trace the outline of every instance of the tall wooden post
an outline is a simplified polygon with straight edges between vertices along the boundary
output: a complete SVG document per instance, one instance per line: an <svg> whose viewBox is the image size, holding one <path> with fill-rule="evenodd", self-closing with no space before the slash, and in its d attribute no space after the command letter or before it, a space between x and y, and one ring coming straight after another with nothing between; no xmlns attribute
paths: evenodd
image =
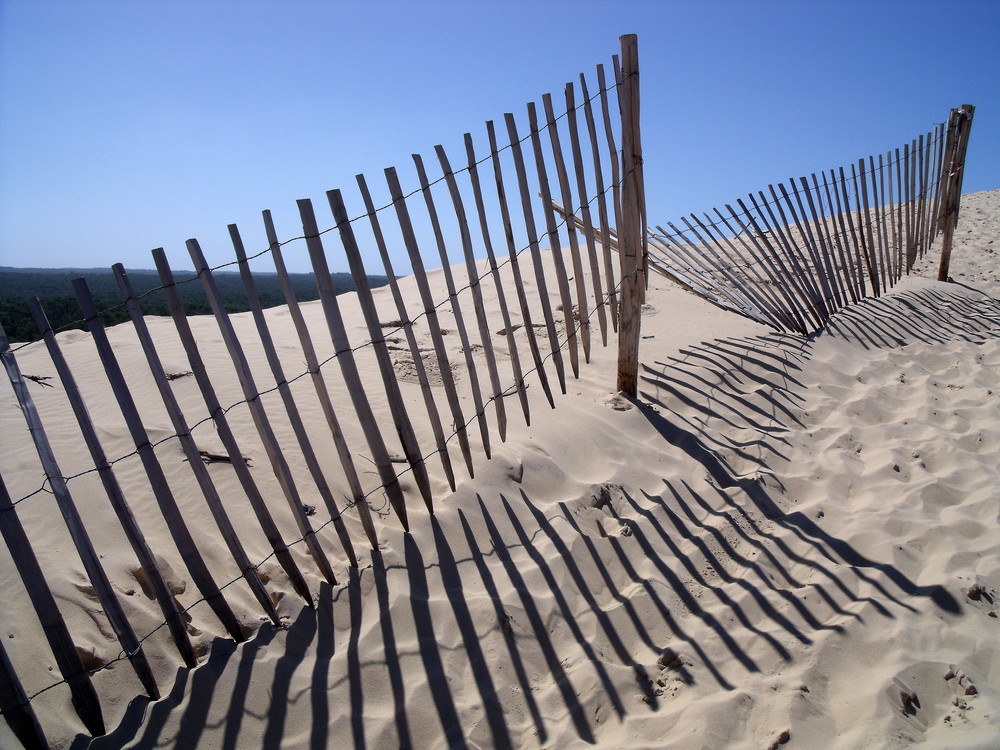
<svg viewBox="0 0 1000 750"><path fill-rule="evenodd" d="M938 277L938 281L947 281L948 277L954 230L958 222L965 160L970 130L975 109L973 105L964 104L959 108L952 110L948 125L946 150L943 165L944 172L941 176L941 194L940 227L942 231L942 251Z"/></svg>
<svg viewBox="0 0 1000 750"><path fill-rule="evenodd" d="M643 186L641 144L639 124L639 72L636 34L621 35L621 85L619 93L622 128L622 153L621 224L618 228L621 287L617 390L635 398L637 391L641 311L646 285L646 216Z"/></svg>

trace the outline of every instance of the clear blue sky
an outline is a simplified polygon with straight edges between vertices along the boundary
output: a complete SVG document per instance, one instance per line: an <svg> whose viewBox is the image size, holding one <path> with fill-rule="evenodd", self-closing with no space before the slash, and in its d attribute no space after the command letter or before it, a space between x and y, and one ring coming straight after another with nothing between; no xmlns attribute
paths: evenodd
<svg viewBox="0 0 1000 750"><path fill-rule="evenodd" d="M273 209L281 236L296 234L295 199L311 196L321 209L326 189L352 186L359 171L376 181L385 166L407 166L414 151L433 159L433 146L443 142L455 159L467 130L482 140L483 124L551 91L559 100L563 84L617 53L620 33L638 33L642 87L642 122L648 213L654 224L711 208L777 181L844 164L893 148L946 119L951 106L976 104L964 190L1000 188L1000 1L833 0L660 2L563 0L472 2L254 0L0 0L0 265L152 267L149 249L163 245L177 268L190 268L183 241L197 236L213 264L233 258L225 225L238 222L250 249L265 247L260 228L260 209ZM305 259L295 256L292 270L307 270Z"/></svg>

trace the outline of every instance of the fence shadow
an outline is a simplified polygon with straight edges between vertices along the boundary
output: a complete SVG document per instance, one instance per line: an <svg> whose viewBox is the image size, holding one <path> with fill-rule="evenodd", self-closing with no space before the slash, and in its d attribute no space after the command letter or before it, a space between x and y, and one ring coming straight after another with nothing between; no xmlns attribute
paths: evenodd
<svg viewBox="0 0 1000 750"><path fill-rule="evenodd" d="M833 336L872 350L898 347L916 343L939 344L960 341L979 343L989 338L995 338L1000 322L1000 301L968 286L957 284L938 284L917 289L900 292L885 297L868 299L837 314L816 337Z"/></svg>
<svg viewBox="0 0 1000 750"><path fill-rule="evenodd" d="M477 503L401 535L402 550L389 561L376 551L372 564L337 589L323 583L315 609L303 608L283 631L264 625L253 640L239 645L219 638L206 664L179 673L171 692L155 705L137 699L116 731L92 741L79 737L73 750L136 746L241 748L251 731L264 748L277 748L289 734L308 735L310 748L326 747L333 740L355 747L488 746L517 747L573 736L597 744L602 723L661 709L665 689L684 689L703 681L722 690L734 690L744 676L795 659L794 649L812 644L819 633L841 634L847 621L863 621L860 604L886 619L921 606L922 597L948 612L958 612L958 604L941 586L918 586L892 565L871 560L800 513L781 513L758 483L737 476L694 435L647 406L642 411L670 443L699 461L720 485L697 492L689 482L664 478L662 491L634 495L607 485L586 502L562 501L545 505L526 494L478 498ZM619 532L597 533L580 509L599 510L618 525ZM850 577L869 582L871 595L858 595Z"/></svg>
<svg viewBox="0 0 1000 750"><path fill-rule="evenodd" d="M733 691L745 677L794 660L802 649L872 617L889 619L931 605L947 613L960 613L959 602L940 585L920 586L895 565L874 559L782 500L781 464L790 458L796 432L807 429L810 357L818 339L831 336L862 350L984 340L1000 321L1000 302L968 290L934 285L863 302L836 315L825 329L809 339L783 334L707 341L642 368L643 398L634 404L667 444L705 470L702 484L696 471L663 478L661 488L632 493L614 485L600 485L592 495L544 502L527 492L475 495L475 503L416 520L410 532L397 534L339 587L321 584L315 608L303 608L284 629L264 626L244 645L218 638L205 664L179 672L170 693L154 705L144 698L133 700L116 730L94 741L79 735L72 749L153 746L239 748L250 733L266 748L278 748L290 733L308 732L310 748L325 748L335 738L356 748L444 744L450 747L544 745L570 736L595 745L604 723L663 708L665 692L702 684Z"/></svg>

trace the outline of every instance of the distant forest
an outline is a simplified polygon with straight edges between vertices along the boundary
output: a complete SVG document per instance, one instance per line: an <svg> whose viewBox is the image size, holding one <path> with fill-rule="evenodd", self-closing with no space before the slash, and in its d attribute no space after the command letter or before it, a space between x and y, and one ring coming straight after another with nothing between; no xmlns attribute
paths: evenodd
<svg viewBox="0 0 1000 750"><path fill-rule="evenodd" d="M0 324L11 342L23 342L38 339L39 333L29 311L27 300L35 296L39 298L53 329L58 331L68 326L86 331L84 322L70 326L83 316L72 288L72 279L85 277L99 311L106 311L100 316L106 327L129 320L112 273L109 269L43 269L0 266ZM231 313L249 311L249 304L239 272L218 272L214 274L226 310ZM187 315L210 314L211 310L200 283L195 280L178 285ZM255 273L254 278L262 305L266 308L285 304L276 273ZM319 298L313 274L288 274L299 302ZM128 276L137 294L160 287L160 281L156 271L130 269ZM144 314L163 316L170 315L163 291L156 291L140 300ZM355 290L350 273L333 273L332 278L334 288L338 294ZM385 276L371 276L368 281L373 288L387 284ZM180 282L194 277L194 271L176 271L175 278Z"/></svg>

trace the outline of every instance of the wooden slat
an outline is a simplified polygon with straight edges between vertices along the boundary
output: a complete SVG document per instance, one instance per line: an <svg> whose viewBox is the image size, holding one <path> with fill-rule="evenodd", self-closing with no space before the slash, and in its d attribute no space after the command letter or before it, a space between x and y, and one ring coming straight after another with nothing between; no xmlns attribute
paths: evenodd
<svg viewBox="0 0 1000 750"><path fill-rule="evenodd" d="M911 236L911 253L913 259L910 264L911 268L919 257L919 212L920 208L919 187L919 169L917 141L915 138L910 145L910 186L911 220L910 228Z"/></svg>
<svg viewBox="0 0 1000 750"><path fill-rule="evenodd" d="M912 223L911 227L912 237L912 252L915 263L919 256L919 239L920 205L919 180L920 174L919 152L917 139L912 139L910 146L911 172L911 183Z"/></svg>
<svg viewBox="0 0 1000 750"><path fill-rule="evenodd" d="M365 204L366 210L373 232L400 322L400 326L406 338L411 359L431 426L437 448L450 488L454 491L456 487L454 471L448 450L440 415L436 405L419 347L408 312L399 287L381 228L378 215L363 175L359 174L356 179ZM466 444L464 452L471 471L471 455Z"/></svg>
<svg viewBox="0 0 1000 750"><path fill-rule="evenodd" d="M854 274L854 266L851 262L851 253L846 249L847 229L844 225L844 219L842 213L837 207L834 201L834 194L837 190L830 190L830 183L826 178L826 172L823 173L823 187L821 193L818 179L814 171L812 175L813 184L820 205L819 210L823 218L823 225L826 229L828 247L832 239L833 246L837 247L837 257L840 261L840 275L845 294L845 304L849 296L851 302L858 302L857 280ZM823 203L823 195L826 195L826 204Z"/></svg>
<svg viewBox="0 0 1000 750"><path fill-rule="evenodd" d="M906 260L906 219L905 190L904 185L905 181L904 166L901 151L898 147L895 151L896 177L896 187L897 191L895 221L897 227L898 241L898 262L903 273L907 273Z"/></svg>
<svg viewBox="0 0 1000 750"><path fill-rule="evenodd" d="M714 209L722 224L733 237L729 238L719 229L719 235L723 242L729 247L746 269L746 275L750 277L752 282L782 319L782 329L807 333L806 328L798 313L797 305L787 292L788 282L773 273L773 267L766 253L756 254L747 239L745 231L736 231L719 209ZM735 243L739 243L748 254L742 253ZM705 213L705 219L709 222L709 217Z"/></svg>
<svg viewBox="0 0 1000 750"><path fill-rule="evenodd" d="M761 289L749 281L745 274L735 269L744 263L740 260L734 260L704 222L700 221L696 215L690 215L706 235L704 238L685 216L680 218L698 241L700 249L709 256L715 263L709 262L710 267L721 273L732 286L742 297L748 307L764 317L770 325L780 330L786 329L787 324L773 302L762 294ZM672 228L677 229L671 224Z"/></svg>
<svg viewBox="0 0 1000 750"><path fill-rule="evenodd" d="M409 530L404 497L376 418L369 403L353 353L333 287L329 269L311 201L307 199L299 199L297 204L327 326L343 378L387 497L392 508L404 529Z"/></svg>
<svg viewBox="0 0 1000 750"><path fill-rule="evenodd" d="M174 277L162 248L155 248L152 253L171 316L207 409L225 449L245 495L249 501L264 534L275 553L276 559L288 576L295 592L305 600L309 606L314 606L311 594L302 574L294 560L274 521L259 489L243 458L241 449L215 392L183 308Z"/></svg>
<svg viewBox="0 0 1000 750"><path fill-rule="evenodd" d="M565 94L567 110L567 128L569 132L578 200L590 268L591 281L602 339L602 346L607 346L607 325L606 302L601 275L601 268L598 257L586 182L585 170L576 114L577 107L572 83L566 83Z"/></svg>
<svg viewBox="0 0 1000 750"><path fill-rule="evenodd" d="M930 231L929 227L933 208L934 183L933 176L934 145L933 132L928 132L925 137L924 143L922 176L923 180L921 190L923 205L923 220L921 226L921 258L930 248Z"/></svg>
<svg viewBox="0 0 1000 750"><path fill-rule="evenodd" d="M758 249L759 256L770 260L772 272L780 279L784 279L786 283L781 286L787 290L792 298L791 303L801 322L803 332L809 332L814 328L809 319L815 314L809 291L791 265L786 263L779 248L769 240L766 219L758 210L754 216L742 199L738 199L737 203L749 224L738 218L736 212L727 204L727 208L743 229L745 234Z"/></svg>
<svg viewBox="0 0 1000 750"><path fill-rule="evenodd" d="M0 639L0 702L5 720L18 740L26 750L45 750L49 746L35 713L9 658L2 639Z"/></svg>
<svg viewBox="0 0 1000 750"><path fill-rule="evenodd" d="M393 421L403 452L428 511L433 514L433 498L426 466L401 394L393 365L381 327L361 255L341 193L335 190L327 192L328 200L348 261L359 302L379 369Z"/></svg>
<svg viewBox="0 0 1000 750"><path fill-rule="evenodd" d="M454 317L456 328L460 339L475 410L475 418L479 426L481 439L487 458L491 457L490 435L475 361L472 356L472 350L460 302L451 269L451 263L435 206L431 189L421 157L413 153L412 158L415 164L422 193L431 223L437 249L442 266L441 270L446 282L451 311Z"/></svg>
<svg viewBox="0 0 1000 750"><path fill-rule="evenodd" d="M930 142L930 138L925 139L922 134L919 138L919 169L920 179L919 190L920 200L918 230L918 256L922 258L927 249L926 240L927 234L926 230L928 207L928 169L930 160L926 150Z"/></svg>
<svg viewBox="0 0 1000 750"><path fill-rule="evenodd" d="M868 190L864 192L865 214L869 229L870 244L880 275L881 289L883 293L887 292L891 285L891 277L887 263L887 258L884 252L879 224L879 215L878 211L879 199L873 158L869 156L867 165L861 172L862 187ZM864 160L860 159L858 163L864 165Z"/></svg>
<svg viewBox="0 0 1000 750"><path fill-rule="evenodd" d="M900 246L902 267L907 274L910 270L908 261L910 240L909 219L910 214L909 193L909 181L908 166L905 155L909 148L905 147L901 150L897 149L898 174L897 185L899 194L897 199L898 203L898 222L900 234Z"/></svg>
<svg viewBox="0 0 1000 750"><path fill-rule="evenodd" d="M223 306L218 288L197 240L191 238L186 244L197 274L220 329L225 347L230 357L256 429L261 440L273 472L281 488L302 539L322 576L331 584L336 584L336 577L324 551L306 514L302 500L288 464L264 408L246 356L227 312Z"/></svg>
<svg viewBox="0 0 1000 750"><path fill-rule="evenodd" d="M917 259L922 258L927 249L925 243L926 237L927 211L928 207L927 194L927 163L926 148L928 141L922 133L918 138L915 158L916 164L917 213L916 228L916 237Z"/></svg>
<svg viewBox="0 0 1000 750"><path fill-rule="evenodd" d="M821 327L826 323L828 312L816 275L811 269L811 265L802 250L801 245L793 242L791 237L785 235L786 225L778 223L770 206L766 201L764 194L760 192L760 198L767 212L767 216L764 215L752 194L748 196L756 209L765 229L762 237L769 242L768 235L775 238L777 242L776 248L781 247L787 262L790 273L789 278L795 279L798 286L802 291L803 309L813 317L817 327ZM770 193L775 197L775 192L772 186ZM781 258L781 253L776 253L777 257ZM784 213L780 214L784 222Z"/></svg>
<svg viewBox="0 0 1000 750"><path fill-rule="evenodd" d="M536 279L536 286L543 313L543 317L548 335L551 355L562 392L566 393L564 365L556 331L541 257L530 193L528 186L524 158L513 114L507 112L505 119L518 182L525 228L527 233L530 253Z"/></svg>
<svg viewBox="0 0 1000 750"><path fill-rule="evenodd" d="M846 290L842 289L842 277L837 273L833 263L834 257L832 252L827 246L826 234L821 224L809 184L805 177L799 177L803 190L799 191L793 179L789 181L796 199L808 242L818 256L820 270L826 277L833 297L833 301L837 308L843 307L846 302ZM812 219L811 223L802 200L802 194L804 192Z"/></svg>
<svg viewBox="0 0 1000 750"><path fill-rule="evenodd" d="M726 227L748 252L748 262L755 266L754 271L763 286L769 283L773 286L773 292L782 296L784 302L780 306L785 310L790 319L791 329L806 335L811 330L803 315L802 300L797 297L795 291L796 280L782 272L775 263L781 263L780 258L763 236L758 239L759 230L745 223L728 203L726 208L732 218L739 226L739 231L732 227L728 219L716 208L716 212ZM754 264L754 258L758 259Z"/></svg>
<svg viewBox="0 0 1000 750"><path fill-rule="evenodd" d="M664 232L662 228L656 227L663 235L651 234L650 241L655 252L662 256L663 263L651 262L651 268L685 289L703 297L713 304L721 308L769 326L767 319L754 313L738 300L731 298L728 285L719 285L717 273L699 271L691 262L691 256L687 254L693 251L695 256L699 254L696 250L699 246L691 244L686 238L680 243L675 237Z"/></svg>
<svg viewBox="0 0 1000 750"><path fill-rule="evenodd" d="M888 216L886 222L888 231L890 252L895 276L898 281L903 276L903 267L900 261L900 237L897 231L896 210L896 203L893 178L894 170L894 160L890 149L886 154L885 158L886 170L886 187L883 195L887 197Z"/></svg>
<svg viewBox="0 0 1000 750"><path fill-rule="evenodd" d="M604 129L608 152L611 175L612 205L616 228L620 228L622 224L621 215L621 191L619 154L617 149L609 111L608 91L605 79L603 64L596 67ZM621 312L619 303L616 318L617 323L616 328L620 328ZM618 56L613 56L615 76L618 76ZM619 277L619 283L614 287L619 295L624 280Z"/></svg>
<svg viewBox="0 0 1000 750"><path fill-rule="evenodd" d="M941 206L942 180L943 176L942 171L945 135L944 134L945 126L942 122L937 128L935 136L935 158L933 170L934 197L929 230L930 234L928 248L932 245L940 228L939 221Z"/></svg>
<svg viewBox="0 0 1000 750"><path fill-rule="evenodd" d="M150 698L158 699L159 691L141 644L137 638L113 589L81 518L59 466L36 407L12 351L5 332L0 327L0 357L11 383L50 488L87 574L111 626L140 681ZM77 679L78 691L75 697L87 702L76 706L78 711L86 711L85 722L96 729L95 734L103 734L103 720L95 698L92 702L84 684L75 674L75 664L67 663L70 673L63 677Z"/></svg>
<svg viewBox="0 0 1000 750"><path fill-rule="evenodd" d="M89 451L111 505L149 583L173 640L187 667L194 667L197 663L197 658L189 638L184 620L178 604L165 580L153 553L127 502L98 437L88 410L39 300L35 297L29 300L29 308L48 350Z"/></svg>
<svg viewBox="0 0 1000 750"><path fill-rule="evenodd" d="M942 232L946 227L946 221L952 202L951 194L954 184L954 173L956 165L956 150L959 134L957 118L958 110L952 108L946 128L946 136L944 150L944 156L941 175L942 179L942 203L939 218Z"/></svg>
<svg viewBox="0 0 1000 750"><path fill-rule="evenodd" d="M866 173L863 159L860 159L856 168L855 164L850 165L855 186L857 209L857 217L864 256L873 290L874 297L880 296L884 288L882 280L877 256L874 251L873 240L869 210Z"/></svg>
<svg viewBox="0 0 1000 750"><path fill-rule="evenodd" d="M169 531L193 582L231 637L239 643L247 637L238 619L226 600L200 552L174 496L150 440L128 385L100 319L86 280L80 277L73 281L74 290L109 382L157 503Z"/></svg>
<svg viewBox="0 0 1000 750"><path fill-rule="evenodd" d="M502 167L493 121L486 122L497 194L512 273L521 313L522 322L529 345L529 350L544 393L549 404L554 408L554 402L543 360L541 356L520 268L519 253L515 243L512 223L503 178ZM526 422L531 423L527 411L525 411ZM526 398L523 402L523 408L527 409ZM508 327L508 332L512 335L513 331Z"/></svg>
<svg viewBox="0 0 1000 750"><path fill-rule="evenodd" d="M566 333L566 348L569 355L569 362L575 378L580 378L580 355L577 340L577 327L573 321L573 300L569 290L569 279L562 253L562 242L559 238L559 228L552 206L552 193L545 164L545 156L542 150L542 142L538 127L538 113L533 102L528 102L528 120L529 136L535 160L535 173L538 177L538 185L542 200L542 214L545 219L545 234L549 242L549 253L552 259ZM566 392L565 383L562 392Z"/></svg>
<svg viewBox="0 0 1000 750"><path fill-rule="evenodd" d="M785 235L786 221L782 213L780 222L775 215L769 202L763 191L759 191L760 204L752 193L747 196L753 205L759 219L763 224L763 232L774 238L781 249L790 268L809 295L809 303L807 308L815 318L818 328L823 325L827 317L821 294L817 285L817 280L809 270L809 266L799 248ZM776 193L771 186L772 199L774 203L778 204Z"/></svg>
<svg viewBox="0 0 1000 750"><path fill-rule="evenodd" d="M611 172L612 203L615 220L615 227L620 229L622 225L621 214L621 194L620 157L616 145L609 108L608 90L606 85L603 65L598 65L596 69L598 80L603 122L609 157ZM619 75L617 55L613 56L615 76Z"/></svg>
<svg viewBox="0 0 1000 750"><path fill-rule="evenodd" d="M491 238L482 190L478 172L478 167L471 134L465 133L465 142L468 168L480 227L504 327L504 336L506 337L515 387L520 401L526 424L530 424L530 412L521 364L508 305ZM505 435L501 432L501 439L505 441ZM496 157L495 151L490 157ZM507 210L505 205L502 210Z"/></svg>
<svg viewBox="0 0 1000 750"><path fill-rule="evenodd" d="M769 326L782 330L788 328L788 322L783 318L780 303L776 303L768 296L765 285L758 285L751 280L747 272L749 265L738 253L734 256L723 243L729 241L716 236L710 228L711 220L706 216L707 222L702 221L696 215L690 214L696 225L701 228L700 232L687 218L682 216L681 220L698 241L698 247L716 262L709 264L716 270L722 272L734 290L740 294L748 308L764 318Z"/></svg>
<svg viewBox="0 0 1000 750"><path fill-rule="evenodd" d="M861 256L861 243L858 239L857 229L854 224L854 213L851 207L851 197L847 190L847 177L844 172L844 168L840 167L837 172L830 170L830 178L833 182L833 193L837 201L837 213L847 250L847 256L854 271L854 278L857 283L857 290L858 298L862 299L867 296L867 286L865 282L864 262ZM846 229L844 225L846 219Z"/></svg>
<svg viewBox="0 0 1000 750"><path fill-rule="evenodd" d="M878 222L877 227L880 233L880 240L890 286L894 286L900 278L894 265L892 247L889 236L890 219L886 215L887 202L886 193L886 174L883 156L879 154L878 168L876 173L873 157L869 157L870 164L874 176L877 172L878 178L877 197L875 203L875 208Z"/></svg>
<svg viewBox="0 0 1000 750"><path fill-rule="evenodd" d="M611 250L609 221L607 205L606 187L604 183L603 171L594 115L585 75L580 73L580 84L588 135L592 153L594 182L598 208L598 214L607 296L603 303L609 305L612 329L617 331L618 319L618 307L617 294ZM581 197L585 191L581 190Z"/></svg>
<svg viewBox="0 0 1000 750"><path fill-rule="evenodd" d="M704 234L716 249L729 267L740 279L747 292L749 299L771 319L771 325L779 330L795 330L796 324L779 295L770 287L769 281L761 271L762 261L752 255L745 256L735 242L742 243L722 217L721 223L714 222L708 214L703 213L704 220L696 215L691 213L692 218L701 231L697 236ZM735 237L727 236L727 231ZM721 217L721 213L715 212Z"/></svg>
<svg viewBox="0 0 1000 750"><path fill-rule="evenodd" d="M877 228L873 228L873 204L878 199L869 200L869 172L862 157L858 162L858 179L860 183L862 199L860 210L863 218L868 251L872 259L872 263L878 276L879 286L875 291L876 296L886 291L888 286L886 277L884 260L879 253L879 241Z"/></svg>
<svg viewBox="0 0 1000 750"><path fill-rule="evenodd" d="M916 253L914 223L914 172L911 160L910 144L904 144L903 153L904 166L903 171L905 203L905 247L906 267L907 273L911 270L916 258Z"/></svg>
<svg viewBox="0 0 1000 750"><path fill-rule="evenodd" d="M290 282L270 211L264 210L263 217L270 253L274 263L279 282L303 352L312 383L328 426L352 496L352 503L357 510L364 530L372 549L377 549L379 544L372 518L349 447L344 436L316 355L314 347L294 289Z"/></svg>
<svg viewBox="0 0 1000 750"><path fill-rule="evenodd" d="M769 186L774 204L778 207L781 219L777 219L763 191L759 191L760 205L753 194L748 195L760 220L764 223L763 229L777 239L791 268L801 284L809 293L809 308L819 328L824 324L829 315L815 277L809 270L809 266L801 252L785 234L786 221L773 186Z"/></svg>
<svg viewBox="0 0 1000 750"><path fill-rule="evenodd" d="M571 302L569 307L567 320L567 331L579 332L586 363L590 361L590 324L585 277L575 223L566 221L565 226L570 245L570 253L574 276L579 324L575 322L573 307ZM564 205L569 209L574 205L550 93L543 96L543 106L546 118L546 123L555 166L557 180ZM557 271L561 277L567 273L563 257L555 211L551 208L551 190L546 179L542 190L543 196L548 188L549 199L546 203L545 212L547 220L551 220L555 233L550 230L549 235L559 245ZM544 156L539 174L544 173ZM574 371L575 376L579 378L578 367ZM536 158L541 152L540 147L536 152ZM599 296L595 299L595 304L599 304ZM566 284L568 292L568 278Z"/></svg>
<svg viewBox="0 0 1000 750"><path fill-rule="evenodd" d="M407 205L396 172L394 168L386 168L385 175L404 243L409 257L414 278L417 284L442 380L453 421L453 428L458 438L471 479L475 477L465 419L461 406L437 315L437 310L429 285Z"/></svg>
<svg viewBox="0 0 1000 750"><path fill-rule="evenodd" d="M339 539L352 567L357 567L358 563L351 539L324 472L315 453L284 372L272 337L268 328L241 237L236 225L229 225L228 229L235 251L239 269L251 312L268 364L276 383L288 419L311 477L326 507Z"/></svg>
<svg viewBox="0 0 1000 750"><path fill-rule="evenodd" d="M956 219L953 215L955 205L953 195L955 187L955 172L957 165L957 146L959 137L957 117L958 111L953 108L949 118L942 170L942 193L939 215L939 222L942 233L942 245L938 276L938 281L948 281L952 246L954 225Z"/></svg>
<svg viewBox="0 0 1000 750"><path fill-rule="evenodd" d="M808 201L818 233L822 236L832 272L839 288L842 305L847 305L856 300L853 285L853 278L837 225L836 212L829 187L824 174L824 187L820 186L817 174L811 173L812 186L808 186L805 177L801 180L806 191Z"/></svg>
<svg viewBox="0 0 1000 750"><path fill-rule="evenodd" d="M444 174L458 222L469 287L473 298L474 309L492 390L492 398L496 412L499 433L503 442L506 438L507 417L503 402L503 390L500 383L492 341L486 316L479 275L476 266L468 220L458 185L446 154L442 146L438 145L435 150Z"/></svg>
<svg viewBox="0 0 1000 750"><path fill-rule="evenodd" d="M883 259L888 288L895 286L896 278L892 258L891 248L888 241L887 228L887 221L884 211L886 200L884 183L885 179L884 168L881 155L879 155L879 163L877 168L874 156L868 156L869 168L871 176L873 203L872 209L875 217L875 231L878 242L880 255Z"/></svg>
<svg viewBox="0 0 1000 750"><path fill-rule="evenodd" d="M887 199L885 191L885 167L880 153L877 167L874 155L868 158L873 200L872 210L875 218L875 230L880 254L885 270L887 289L895 286L897 279L893 262L892 251L888 236L888 221L885 214Z"/></svg>
<svg viewBox="0 0 1000 750"><path fill-rule="evenodd" d="M22 581L62 677L67 682L71 695L71 701L75 711L89 732L96 737L106 732L100 701L89 674L83 663L34 552L18 516L2 477L0 475L0 532L9 551L14 567ZM6 350L6 338L0 327L0 340L5 343L0 348ZM10 575L9 569L4 575Z"/></svg>
<svg viewBox="0 0 1000 750"><path fill-rule="evenodd" d="M746 215L754 231L749 235L757 242L762 243L795 290L799 299L799 309L802 315L809 319L807 326L811 330L822 325L823 319L819 312L817 301L819 296L814 287L814 280L805 271L795 248L789 245L768 204L763 192L759 192L761 204L752 193L746 196L753 207L752 211L741 198L736 201ZM761 205L767 210L766 215Z"/></svg>
<svg viewBox="0 0 1000 750"><path fill-rule="evenodd" d="M688 273L701 279L704 284L712 288L732 307L741 311L740 313L771 326L767 317L746 299L737 285L733 283L729 272L705 260L703 256L705 252L703 246L691 240L672 223L667 222L672 231L669 233L657 226L663 238L670 244L663 248L685 268Z"/></svg>
<svg viewBox="0 0 1000 750"><path fill-rule="evenodd" d="M824 263L815 242L810 241L811 234L808 229L803 227L800 214L803 210L800 205L800 212L796 212L795 207L783 183L779 183L778 187L789 213L801 239L798 245L804 259L808 253L808 266L810 273L818 282L825 314L828 318L835 308L836 297L827 274ZM786 224L791 229L790 225L784 217L784 212L779 203L775 205ZM778 199L773 187L769 186L773 198ZM795 187L792 182L793 192Z"/></svg>
<svg viewBox="0 0 1000 750"><path fill-rule="evenodd" d="M649 240L654 252L650 257L650 268L678 285L682 288L700 296L721 309L737 314L767 325L766 320L758 318L744 308L736 306L720 296L716 287L706 285L701 278L687 273L688 268L686 264L678 265L671 261L672 256L665 250L669 243L652 232ZM662 261L657 258L657 254L662 254Z"/></svg>
<svg viewBox="0 0 1000 750"><path fill-rule="evenodd" d="M864 214L865 209L861 197L863 186L862 178L858 176L856 165L852 163L851 168L851 178L854 186L855 206L855 213L857 217L857 232L852 231L858 243L857 247L868 274L868 279L872 287L872 294L877 297L881 292L878 275L878 270L874 263L867 231L867 224Z"/></svg>

